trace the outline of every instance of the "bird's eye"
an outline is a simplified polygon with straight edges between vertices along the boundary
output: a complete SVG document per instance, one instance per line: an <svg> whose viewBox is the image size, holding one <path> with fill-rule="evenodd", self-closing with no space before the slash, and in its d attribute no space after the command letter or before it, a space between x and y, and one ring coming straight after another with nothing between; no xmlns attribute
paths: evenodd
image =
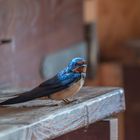
<svg viewBox="0 0 140 140"><path fill-rule="evenodd" d="M79 63L76 63L75 66L79 66Z"/></svg>

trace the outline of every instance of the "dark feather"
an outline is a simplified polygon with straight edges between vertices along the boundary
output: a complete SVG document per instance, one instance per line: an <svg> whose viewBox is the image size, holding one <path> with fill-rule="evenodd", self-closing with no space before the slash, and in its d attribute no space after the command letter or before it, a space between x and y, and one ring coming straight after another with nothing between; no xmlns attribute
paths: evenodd
<svg viewBox="0 0 140 140"><path fill-rule="evenodd" d="M81 77L77 76L76 77L72 75L68 75L64 77L62 81L59 79L57 75L56 76L44 82L37 87L33 89L32 90L21 94L14 98L9 99L1 103L0 104L0 105L4 105L13 104L20 103L32 100L38 98L51 95L52 94L60 91L67 88L79 80L80 80Z"/></svg>

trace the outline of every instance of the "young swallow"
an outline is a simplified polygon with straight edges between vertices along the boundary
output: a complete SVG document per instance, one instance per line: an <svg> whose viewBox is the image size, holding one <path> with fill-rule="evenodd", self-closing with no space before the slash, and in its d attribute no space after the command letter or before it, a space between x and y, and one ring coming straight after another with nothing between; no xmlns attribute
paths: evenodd
<svg viewBox="0 0 140 140"><path fill-rule="evenodd" d="M42 83L38 86L35 88L31 90L20 94L16 97L12 98L0 103L0 105L7 105L21 103L32 100L38 98L44 97L48 97L49 99L58 100L62 100L66 103L67 103L71 102L67 99L70 97L76 94L81 88L83 86L86 75L87 63L83 58L78 57L73 59L72 60L65 69L64 69L55 75L55 76L48 80Z"/></svg>

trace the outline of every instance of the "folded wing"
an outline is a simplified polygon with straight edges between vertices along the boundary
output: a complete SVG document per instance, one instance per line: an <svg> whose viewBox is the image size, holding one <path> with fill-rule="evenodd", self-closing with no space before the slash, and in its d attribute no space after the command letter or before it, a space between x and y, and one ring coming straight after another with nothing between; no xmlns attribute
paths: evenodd
<svg viewBox="0 0 140 140"><path fill-rule="evenodd" d="M51 95L52 94L60 91L67 88L80 79L79 75L78 77L77 77L70 75L65 76L62 81L59 79L57 75L56 76L44 82L37 87L33 89L30 91L19 94L18 96L7 100L1 103L0 104L1 105L15 104L24 102L32 100L38 98Z"/></svg>

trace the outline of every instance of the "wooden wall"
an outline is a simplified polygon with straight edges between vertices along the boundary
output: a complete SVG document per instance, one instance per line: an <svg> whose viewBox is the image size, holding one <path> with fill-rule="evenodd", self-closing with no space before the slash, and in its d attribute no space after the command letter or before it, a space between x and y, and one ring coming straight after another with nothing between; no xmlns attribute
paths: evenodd
<svg viewBox="0 0 140 140"><path fill-rule="evenodd" d="M98 27L99 43L101 47L101 52L103 57L107 59L108 58L112 59L119 58L123 58L124 54L131 55L131 52L127 49L122 46L129 40L138 39L140 38L140 9L139 4L140 6L140 1L138 0L112 0L98 0L97 3L97 23ZM125 56L125 57L129 57L127 56Z"/></svg>
<svg viewBox="0 0 140 140"><path fill-rule="evenodd" d="M140 117L139 100L139 73L140 69L139 66L135 66L137 61L136 57L140 56L137 52L140 51L138 48L140 48L140 43L133 44L127 43L133 41L140 39L140 0L112 0L114 1L108 0L98 0L97 3L98 14L97 19L98 31L99 39L99 43L101 51L100 53L103 61L112 61L115 63L104 63L101 68L99 75L103 77L99 78L103 81L102 85L106 83L111 86L114 82L113 80L115 79L115 86L122 86L125 88L126 98L126 111L124 115L125 131L125 140L140 140L139 132L140 128L139 129L140 124L139 117ZM122 65L119 64L123 62L126 66L126 64L130 66L124 67L122 72ZM121 62L117 64L113 61ZM123 123L123 117L122 120L121 126ZM121 131L124 129L122 127Z"/></svg>
<svg viewBox="0 0 140 140"><path fill-rule="evenodd" d="M19 86L17 87L24 86L32 86L36 84L41 80L39 72L40 68L40 65L44 55L46 55L52 52L57 51L63 48L66 48L71 45L83 40L83 29L82 0L0 0L0 41L3 39L11 39L12 41L11 43L0 45L0 87L6 88L4 87Z"/></svg>
<svg viewBox="0 0 140 140"><path fill-rule="evenodd" d="M137 65L133 66L125 66L123 70L124 74L123 75L124 81L124 85L126 101L125 121L125 129L126 139L124 140L139 140L140 138L140 118L139 120L140 116L140 87L139 89L140 83L140 66L136 66Z"/></svg>

